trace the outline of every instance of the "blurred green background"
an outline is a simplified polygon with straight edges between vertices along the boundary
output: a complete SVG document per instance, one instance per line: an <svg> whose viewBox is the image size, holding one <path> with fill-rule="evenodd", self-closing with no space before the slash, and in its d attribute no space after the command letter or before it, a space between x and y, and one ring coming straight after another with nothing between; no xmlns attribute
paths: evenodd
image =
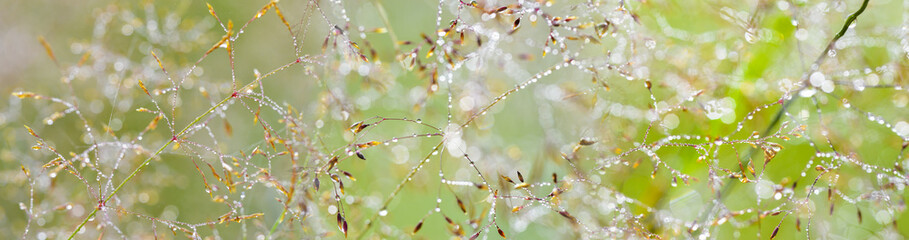
<svg viewBox="0 0 909 240"><path fill-rule="evenodd" d="M77 3L50 1L11 1L0 10L0 92L6 97L0 104L0 177L0 228L3 238L66 238L97 204L98 188L106 195L145 159L196 118L240 87L275 69L247 97L229 101L225 108L203 118L204 127L186 137L178 149L169 146L120 191L108 211L101 211L76 238L192 238L170 227L212 222L234 209L233 217L263 212L259 218L195 228L200 238L343 238L332 211L340 208L350 225L350 237L438 239L452 237L452 228L435 208L465 229L466 238L480 227L483 237L497 239L495 226L487 230L490 194L487 190L440 183L440 170L447 180L487 183L501 195L540 198L519 211L511 211L527 202L519 199L497 199L495 222L512 239L630 238L769 238L780 225L775 239L796 239L811 238L901 239L909 233L905 209L906 181L904 144L909 135L906 82L908 5L899 1L873 1L817 69L811 66L860 1L525 1L525 6L539 5L540 12L490 14L503 5L515 10L515 1L476 1L479 9L457 2L375 0L371 1L285 1L278 4L292 31L271 10L245 27L232 43L233 60L222 47L203 56L226 33L221 25L231 21L237 31L269 2L209 2L222 22L215 21L202 1L85 1ZM804 138L770 139L783 149L766 166L761 150L746 143L710 145L717 139L744 139L769 127L787 93L793 97L782 118L785 132L805 124ZM462 130L463 145L448 145L438 156L431 153L442 137L401 138L414 134L444 133L449 123L462 124L509 89L518 89ZM35 140L22 125L27 125L65 158L73 158L99 142L111 144L88 152L89 162L76 165L82 179L58 167L41 168L57 156L45 148L33 151ZM430 58L421 33L433 38L456 17L466 36L455 52L442 47ZM337 172L346 187L338 205L334 198L339 188L321 169L332 155L341 157L338 167L358 180L354 181ZM288 155L274 156L288 147L271 148L263 127L288 141L299 163L295 170ZM807 91L793 91L816 70L836 86L831 92L812 84ZM738 159L754 161L756 173L745 183L726 177L726 171L740 172ZM77 105L85 121L58 102L12 96L17 91L28 91ZM360 121L375 123L377 116L422 121L387 121L354 135L347 128ZM167 117L156 129L141 134L156 115L135 110L160 106ZM348 154L349 145L370 141L391 142L362 150L366 162ZM678 143L704 144L704 149L659 144L668 136L700 136L694 140L669 140ZM564 192L558 205L549 196L552 173L558 174ZM296 188L292 206L263 172L284 186ZM216 179L235 174L242 188L231 192ZM520 171L532 190L517 190L499 175L516 180ZM561 28L543 22L546 16L578 17ZM395 189L427 155L430 159L395 196ZM426 69L409 69L407 55L417 47L416 56ZM181 82L176 105L170 93L154 94L174 86L171 81ZM526 88L514 87L549 69L554 70ZM464 57L451 72L444 52ZM387 198L394 198L368 231L367 221L380 212ZM813 189L818 165L836 169L824 174ZM654 173L656 159L638 146L650 144L661 163ZM596 37L596 25L609 21L609 33ZM816 157L816 152L835 152L852 158ZM782 199L766 198L765 186L780 192ZM45 38L57 62L48 56L38 37ZM574 225L558 212L567 211L582 224ZM723 213L744 212L717 225ZM149 99L138 85L141 80L155 96ZM433 92L433 67L438 70L438 90ZM168 73L164 75L151 53L157 54ZM596 142L575 150L582 138ZM467 153L483 177L461 156ZM580 63L555 69L570 58ZM210 196L205 185L221 186ZM313 189L314 176L322 182L320 190ZM275 225L287 208L293 213ZM253 156L256 148L273 156ZM235 160L236 173L224 173ZM353 51L362 52L370 61L362 61ZM681 173L695 178L685 185ZM462 212L457 202L464 201L467 213ZM510 34L518 17L521 26ZM445 42L459 40L455 32Z"/></svg>

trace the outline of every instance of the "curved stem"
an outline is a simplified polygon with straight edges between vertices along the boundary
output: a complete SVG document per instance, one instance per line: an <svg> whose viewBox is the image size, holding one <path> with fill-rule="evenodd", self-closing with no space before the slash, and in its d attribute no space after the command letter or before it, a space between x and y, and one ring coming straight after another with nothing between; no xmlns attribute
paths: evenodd
<svg viewBox="0 0 909 240"><path fill-rule="evenodd" d="M859 9L848 17L841 29L828 43L826 47L816 60L812 68L820 66L824 59L828 56L828 52L831 51L837 41L842 37L852 24L856 21L858 16L862 14L866 8L870 0L863 0L862 4ZM762 133L761 136L767 136L776 126L781 120L784 114L794 101L793 99L785 102L781 108L777 112L771 122ZM727 182L717 195L717 200L723 199L732 189L735 185L731 185ZM807 85L804 83L808 81L809 74L803 74L801 81L803 87L794 90L790 93L794 93L803 90ZM746 165L750 163L751 159L751 156L754 152L752 147L744 156L746 158L741 162ZM705 213L704 218L708 215Z"/></svg>

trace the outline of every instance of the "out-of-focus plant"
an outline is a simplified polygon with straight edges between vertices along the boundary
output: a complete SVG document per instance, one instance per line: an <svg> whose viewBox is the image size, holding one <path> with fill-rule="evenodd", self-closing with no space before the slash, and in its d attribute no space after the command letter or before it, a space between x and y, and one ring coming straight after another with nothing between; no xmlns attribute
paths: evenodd
<svg viewBox="0 0 909 240"><path fill-rule="evenodd" d="M4 188L2 228L8 237L37 238L369 238L612 238L799 238L828 237L896 239L905 237L906 154L909 132L906 82L909 20L896 21L897 16L909 14L907 3L860 1L741 1L717 2L496 0L478 1L333 1L265 2L252 6L217 2L113 4L95 11L91 35L71 41L67 50L57 48L68 40L37 38L48 59L41 69L59 69L59 78L31 80L13 89L0 118L7 139L2 151Z"/></svg>

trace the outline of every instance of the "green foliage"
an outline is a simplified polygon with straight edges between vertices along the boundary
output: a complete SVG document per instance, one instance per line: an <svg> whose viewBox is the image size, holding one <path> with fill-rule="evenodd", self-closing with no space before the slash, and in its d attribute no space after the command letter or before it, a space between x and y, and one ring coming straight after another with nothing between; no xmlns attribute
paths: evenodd
<svg viewBox="0 0 909 240"><path fill-rule="evenodd" d="M745 238L800 239L804 238L897 239L906 237L907 146L909 142L906 23L893 20L909 13L901 2L837 1L513 1L334 1L193 2L189 1L91 2L78 6L17 3L1 14L14 23L0 43L9 53L2 57L3 94L10 97L0 104L0 196L0 229L6 238L48 239L78 238L309 239L313 238L400 239L476 238L483 239ZM33 18L37 11L59 13L59 18Z"/></svg>

